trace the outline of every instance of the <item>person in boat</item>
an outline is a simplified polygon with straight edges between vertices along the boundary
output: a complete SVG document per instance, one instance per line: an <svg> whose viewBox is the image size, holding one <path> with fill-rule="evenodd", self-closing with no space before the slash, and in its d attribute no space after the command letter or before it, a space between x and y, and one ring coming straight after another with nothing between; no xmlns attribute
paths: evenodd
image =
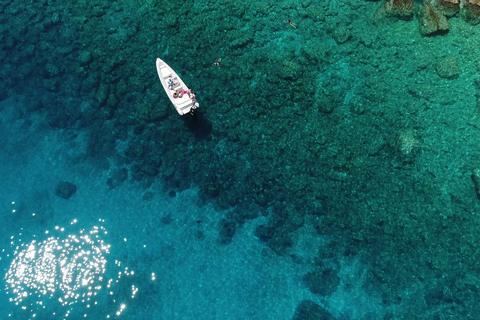
<svg viewBox="0 0 480 320"><path fill-rule="evenodd" d="M168 88L171 90L173 90L174 84L174 82L172 78L169 78L168 83Z"/></svg>
<svg viewBox="0 0 480 320"><path fill-rule="evenodd" d="M195 112L197 108L196 101L196 97L195 99L196 94L192 92L190 96L190 97L192 100L192 105L190 111L190 113L193 117L195 114Z"/></svg>
<svg viewBox="0 0 480 320"><path fill-rule="evenodd" d="M182 89L180 88L176 88L178 89L174 92L173 97L176 98L182 98L184 94L184 92L185 92L187 91L182 91Z"/></svg>
<svg viewBox="0 0 480 320"><path fill-rule="evenodd" d="M178 96L176 97L181 98L184 96L182 95L188 94L189 98L191 94L191 89L187 89L189 90L180 91L178 92Z"/></svg>

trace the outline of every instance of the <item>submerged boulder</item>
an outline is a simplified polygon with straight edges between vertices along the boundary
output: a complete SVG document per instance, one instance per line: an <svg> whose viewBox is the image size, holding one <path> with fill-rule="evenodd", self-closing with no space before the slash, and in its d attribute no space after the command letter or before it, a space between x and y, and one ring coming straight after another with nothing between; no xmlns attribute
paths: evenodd
<svg viewBox="0 0 480 320"><path fill-rule="evenodd" d="M480 199L480 168L475 168L477 169L474 169L471 175L471 178L473 181L475 189L475 193L476 193L478 199Z"/></svg>
<svg viewBox="0 0 480 320"><path fill-rule="evenodd" d="M436 71L438 75L442 78L449 79L453 79L458 77L460 73L459 67L458 60L455 56L451 55L448 56L440 60L436 66Z"/></svg>
<svg viewBox="0 0 480 320"><path fill-rule="evenodd" d="M328 296L337 290L337 288L340 283L340 279L337 275L337 273L335 270L328 268L320 269L311 272L306 274L303 278L304 283L309 289L312 293L317 294L324 296Z"/></svg>
<svg viewBox="0 0 480 320"><path fill-rule="evenodd" d="M473 25L480 23L480 0L463 0L461 4L461 15L465 21L466 21Z"/></svg>
<svg viewBox="0 0 480 320"><path fill-rule="evenodd" d="M334 320L335 318L326 309L310 300L303 300L297 307L293 316L293 320Z"/></svg>
<svg viewBox="0 0 480 320"><path fill-rule="evenodd" d="M438 10L443 14L448 17L454 16L459 10L460 8L460 1L458 0L434 0L433 3Z"/></svg>
<svg viewBox="0 0 480 320"><path fill-rule="evenodd" d="M449 23L445 16L441 13L428 1L424 1L419 10L419 25L420 33L425 36L432 35L436 33L443 33L448 32L449 28Z"/></svg>
<svg viewBox="0 0 480 320"><path fill-rule="evenodd" d="M414 4L414 0L387 0L384 5L385 7L385 12L390 16L394 16L402 18L411 18L413 15Z"/></svg>
<svg viewBox="0 0 480 320"><path fill-rule="evenodd" d="M56 187L55 190L55 194L60 197L64 199L68 199L77 192L77 188L73 183L66 181L63 182L59 182Z"/></svg>

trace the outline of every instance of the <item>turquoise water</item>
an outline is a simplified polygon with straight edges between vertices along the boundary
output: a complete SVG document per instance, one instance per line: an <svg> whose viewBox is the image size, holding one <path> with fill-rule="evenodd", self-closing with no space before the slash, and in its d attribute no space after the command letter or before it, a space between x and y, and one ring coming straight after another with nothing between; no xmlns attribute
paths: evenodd
<svg viewBox="0 0 480 320"><path fill-rule="evenodd" d="M72 1L68 2L7 0L0 3L0 83L0 268L3 273L0 289L0 319L273 319L480 319L479 231L480 189L480 125L478 117L480 28L476 15L477 6L464 2L461 11L440 6L441 1L367 1L185 1ZM169 64L195 92L200 106L195 115L179 116L162 89L154 66L157 56Z"/></svg>

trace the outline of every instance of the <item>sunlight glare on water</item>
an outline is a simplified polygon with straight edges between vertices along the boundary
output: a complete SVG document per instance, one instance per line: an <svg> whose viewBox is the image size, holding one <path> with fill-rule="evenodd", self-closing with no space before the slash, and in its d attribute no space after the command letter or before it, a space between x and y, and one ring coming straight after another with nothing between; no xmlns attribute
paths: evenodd
<svg viewBox="0 0 480 320"><path fill-rule="evenodd" d="M116 289L122 276L129 276L134 274L133 270L120 269L121 263L117 259L112 266L116 269L111 272L112 276L107 279L106 275L108 258L111 246L104 241L107 232L103 226L95 226L89 230L83 229L68 234L64 227L56 226L53 231L45 231L44 238L35 235L32 241L23 242L21 232L16 236L11 237L11 246L13 259L5 276L6 284L6 291L10 301L17 307L9 314L10 318L18 312L28 312L28 318L35 318L41 315L54 319L64 319L74 314L81 314L83 318L94 313L96 317L100 314L105 318L122 315L126 307L125 301L116 301ZM130 299L134 297L138 290L137 286L132 286ZM75 225L77 221L73 220L71 225ZM98 307L93 311L93 306Z"/></svg>

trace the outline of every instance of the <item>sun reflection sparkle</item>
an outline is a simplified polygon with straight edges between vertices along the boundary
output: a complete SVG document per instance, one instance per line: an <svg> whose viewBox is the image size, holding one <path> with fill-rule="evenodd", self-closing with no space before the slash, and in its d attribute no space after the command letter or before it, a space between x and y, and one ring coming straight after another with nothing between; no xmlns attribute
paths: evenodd
<svg viewBox="0 0 480 320"><path fill-rule="evenodd" d="M48 312L52 315L63 318L71 317L74 304L82 310L81 315L87 317L88 311L100 304L113 304L104 300L108 296L114 303L117 292L113 284L118 284L122 276L133 276L134 272L126 268L122 271L111 270L107 274L107 257L110 253L111 246L101 238L108 233L102 226L95 226L90 231L83 229L67 235L66 229L60 226L55 226L53 232L46 230L44 240L33 240L28 243L21 241L21 233L11 237L11 246L13 250L12 261L5 277L7 294L10 295L10 301L30 314L29 318L41 317L40 312ZM115 309L109 311L118 316L124 312L126 304L117 304ZM138 293L138 287L132 285L132 299ZM112 266L116 269L120 269L121 262L116 260ZM73 225L77 223L76 219L69 224Z"/></svg>

